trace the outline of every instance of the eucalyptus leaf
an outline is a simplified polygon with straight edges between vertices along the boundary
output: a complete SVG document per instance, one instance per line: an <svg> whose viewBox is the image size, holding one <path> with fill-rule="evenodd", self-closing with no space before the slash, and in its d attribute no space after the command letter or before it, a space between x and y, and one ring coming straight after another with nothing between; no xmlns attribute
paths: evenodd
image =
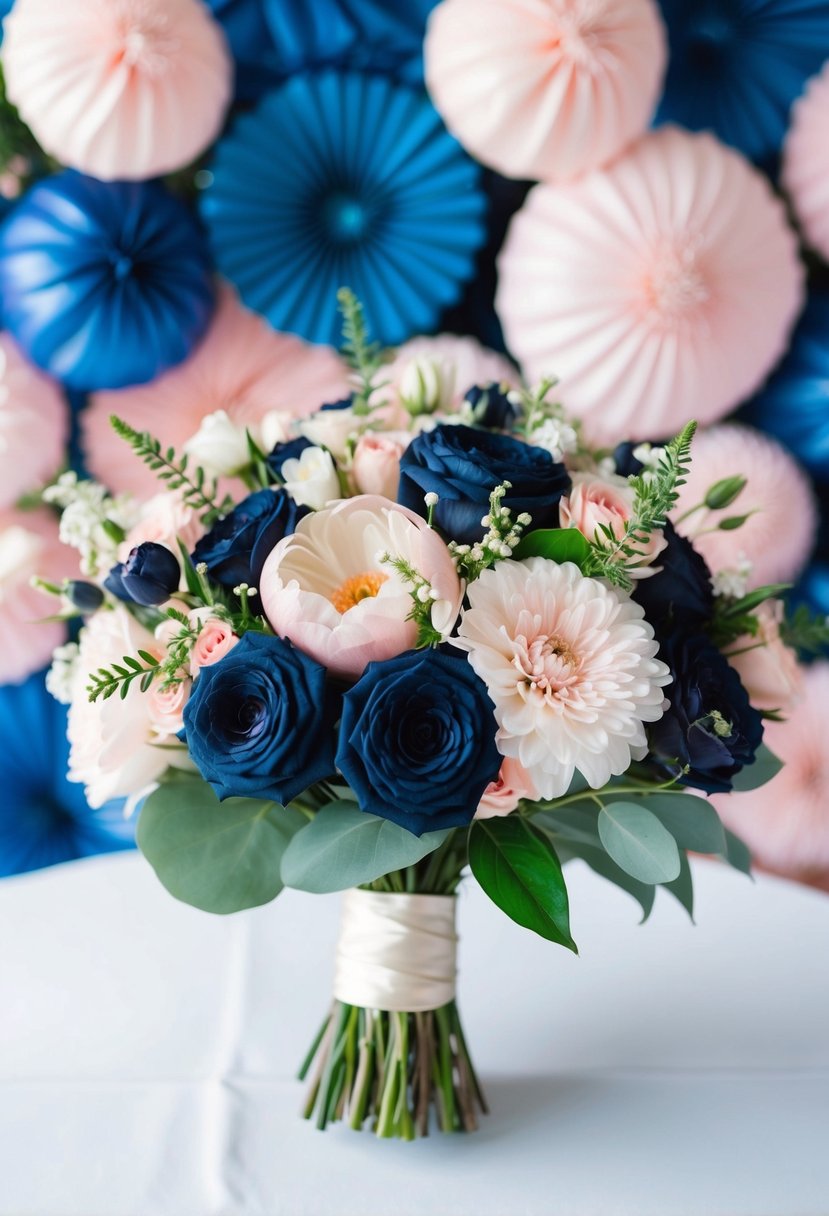
<svg viewBox="0 0 829 1216"><path fill-rule="evenodd" d="M619 801L603 808L598 817L598 830L601 841L611 858L627 873L642 882L655 884L673 881L680 873L680 857L676 841L655 815L641 804Z"/></svg>
<svg viewBox="0 0 829 1216"><path fill-rule="evenodd" d="M599 836L597 822L599 805L586 799L558 808L553 806L546 810L534 813L532 817L533 825L541 828L552 836L589 845L601 849L602 845Z"/></svg>
<svg viewBox="0 0 829 1216"><path fill-rule="evenodd" d="M761 744L755 756L753 763L742 768L733 779L733 790L739 792L746 792L759 788L772 780L783 767L783 763L765 744Z"/></svg>
<svg viewBox="0 0 829 1216"><path fill-rule="evenodd" d="M730 866L749 877L752 877L752 865L750 851L743 841L727 828L725 832L726 840L726 849L725 858Z"/></svg>
<svg viewBox="0 0 829 1216"><path fill-rule="evenodd" d="M690 865L686 854L680 852L680 872L677 878L668 883L662 884L678 901L687 912L690 919L694 923L693 911L694 907L694 901L693 880Z"/></svg>
<svg viewBox="0 0 829 1216"><path fill-rule="evenodd" d="M657 794L646 797L644 804L660 821L672 835L680 848L694 852L713 855L724 855L726 850L725 830L713 805L706 799L691 794Z"/></svg>
<svg viewBox="0 0 829 1216"><path fill-rule="evenodd" d="M314 893L329 893L369 883L391 872L414 864L441 845L452 829L428 833L419 837L388 820L363 812L355 802L343 800L326 804L291 842L282 859L282 879L286 886Z"/></svg>
<svg viewBox="0 0 829 1216"><path fill-rule="evenodd" d="M559 563L572 562L581 567L591 553L591 545L577 528L567 529L541 529L531 532L523 537L513 555L518 560L535 556L540 556Z"/></svg>
<svg viewBox="0 0 829 1216"><path fill-rule="evenodd" d="M144 803L137 827L137 844L168 891L179 900L205 911L226 914L272 901L284 887L279 874L282 856L292 837L306 822L303 816L272 801L233 798L220 802L211 787L199 778L180 776L163 783Z"/></svg>
<svg viewBox="0 0 829 1216"><path fill-rule="evenodd" d="M469 861L473 874L490 899L517 923L547 939L577 952L577 948L570 934L568 894L560 862L551 841L536 831L519 815L473 821L469 836Z"/></svg>
<svg viewBox="0 0 829 1216"><path fill-rule="evenodd" d="M560 858L564 862L574 859L581 859L598 875L617 886L630 895L638 902L642 910L642 924L647 920L653 907L656 889L654 885L642 883L631 877L614 862L601 846L595 847L572 840L568 840L556 847Z"/></svg>

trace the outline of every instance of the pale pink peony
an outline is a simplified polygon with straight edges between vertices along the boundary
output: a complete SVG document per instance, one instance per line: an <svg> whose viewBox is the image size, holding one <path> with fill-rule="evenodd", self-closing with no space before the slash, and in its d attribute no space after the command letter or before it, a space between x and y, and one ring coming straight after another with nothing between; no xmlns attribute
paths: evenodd
<svg viewBox="0 0 829 1216"><path fill-rule="evenodd" d="M628 597L596 579L585 577L573 563L558 564L541 557L506 562L485 571L467 590L471 607L464 612L454 644L468 652L470 664L487 685L499 727L497 742L503 756L519 759L544 799L565 795L577 770L592 788L602 788L613 775L625 773L632 760L644 756L647 744L643 723L657 721L663 714L663 687L671 681L668 667L655 657L659 646L641 608Z"/></svg>
<svg viewBox="0 0 829 1216"><path fill-rule="evenodd" d="M451 131L480 161L511 177L564 181L610 160L646 129L656 104L666 61L666 41L657 6L652 0L444 0L431 14L425 46L426 78L432 98Z"/></svg>
<svg viewBox="0 0 829 1216"><path fill-rule="evenodd" d="M508 815L517 808L521 799L535 800L538 796L535 786L530 776L516 758L505 758L502 763L498 778L487 787L480 801L475 814L475 819L483 819Z"/></svg>
<svg viewBox="0 0 829 1216"><path fill-rule="evenodd" d="M826 745L826 724L829 713L829 663L821 662L805 670L803 696L786 721L765 723L764 743L785 763L783 769L771 782L754 791L715 796L712 800L727 826L745 840L759 865L765 869L793 879L816 884L829 891L829 752Z"/></svg>
<svg viewBox="0 0 829 1216"><path fill-rule="evenodd" d="M599 527L609 527L618 540L622 537L633 512L635 492L625 478L612 475L601 476L590 472L574 472L572 476L572 488L569 494L562 497L559 505L560 523L563 528L575 527L589 540L604 539ZM667 545L661 529L655 529L641 548L641 559L627 568L631 578L643 578L654 574L657 568L653 564Z"/></svg>
<svg viewBox="0 0 829 1216"><path fill-rule="evenodd" d="M442 334L433 337L416 337L399 347L391 363L382 370L382 379L390 381L391 405L376 412L389 428L406 429L411 418L402 400L411 389L413 370L420 366L430 373L427 378L431 383L434 408L442 414L458 410L465 395L473 386L493 383L504 383L517 388L520 384L520 377L514 365L503 356L485 347L472 337Z"/></svg>
<svg viewBox="0 0 829 1216"><path fill-rule="evenodd" d="M4 23L3 63L8 94L42 147L61 162L101 179L146 179L186 166L217 137L232 93L233 64L221 28L200 0L76 0L64 5L53 0L18 0Z"/></svg>
<svg viewBox="0 0 829 1216"><path fill-rule="evenodd" d="M825 259L829 260L829 138L829 59L821 72L810 81L802 98L795 103L792 113L791 126L784 145L782 177L808 241Z"/></svg>
<svg viewBox="0 0 829 1216"><path fill-rule="evenodd" d="M343 397L348 391L346 370L331 348L311 345L294 336L274 332L262 318L242 307L229 287L223 288L217 311L204 339L186 361L148 385L93 394L82 420L84 446L91 473L111 488L145 497L157 492L158 480L114 433L108 419L113 413L181 451L206 416L223 409L234 423L254 428L268 421L269 414L287 412L298 419L312 413L323 404Z"/></svg>
<svg viewBox="0 0 829 1216"><path fill-rule="evenodd" d="M783 208L764 178L739 155L710 136L664 127L645 136L617 162L567 185L535 187L513 219L500 258L496 305L508 345L530 381L557 374L561 402L582 421L588 440L613 446L621 437L650 440L669 436L694 417L703 425L717 420L756 389L783 353L802 302L803 272Z"/></svg>
<svg viewBox="0 0 829 1216"><path fill-rule="evenodd" d="M760 627L757 636L747 636L735 643L734 649L744 651L729 658L730 664L736 669L754 707L764 710L778 710L785 714L789 714L802 695L803 671L797 660L796 652L782 641L780 627L783 614L782 601L765 602L757 611Z"/></svg>
<svg viewBox="0 0 829 1216"><path fill-rule="evenodd" d="M303 517L294 534L281 540L265 563L260 582L262 606L273 629L336 674L348 678L358 678L370 661L390 658L414 646L418 627L408 618L412 608L411 586L391 565L380 560L384 554L403 559L433 588L431 622L444 637L451 631L460 609L462 587L445 542L418 515L381 497L366 494Z"/></svg>
<svg viewBox="0 0 829 1216"><path fill-rule="evenodd" d="M814 545L817 525L817 510L809 481L792 456L772 437L740 424L726 424L698 433L693 442L691 467L674 512L678 530L693 540L694 546L704 557L714 573L738 567L743 555L753 564L747 585L751 587L792 580L802 569ZM735 475L744 475L749 483L731 507L719 512L700 511L682 520L682 514L702 501L708 489L716 482ZM752 513L744 525L734 531L707 531L724 518L741 516Z"/></svg>
<svg viewBox="0 0 829 1216"><path fill-rule="evenodd" d="M0 663L0 684L20 682L48 663L54 649L66 640L66 625L62 622L43 622L60 610L59 601L29 585L32 577L41 577L59 586L64 579L78 576L78 554L59 542L57 518L44 508L28 511L7 508L0 510Z"/></svg>
<svg viewBox="0 0 829 1216"><path fill-rule="evenodd" d="M89 673L122 661L124 655L135 655L140 648L162 659L163 652L152 635L139 624L122 605L110 610L102 610L92 616L81 633L79 655L73 683L68 722L68 735L70 743L69 780L84 784L90 806L99 807L111 799L132 796L156 781L170 764L171 753L154 743L176 743L166 726L159 731L149 695L141 692L137 681L133 681L125 698L115 696L90 702L86 689Z"/></svg>
<svg viewBox="0 0 829 1216"><path fill-rule="evenodd" d="M402 432L387 433L368 433L361 436L356 445L351 468L351 475L358 493L376 495L393 500L397 497L400 473L400 461L410 436Z"/></svg>
<svg viewBox="0 0 829 1216"><path fill-rule="evenodd" d="M11 506L25 493L38 489L52 479L63 463L69 430L69 413L63 396L57 384L27 361L9 336L0 334L0 507Z"/></svg>
<svg viewBox="0 0 829 1216"><path fill-rule="evenodd" d="M233 631L229 623L216 617L209 617L204 622L191 652L190 661L192 676L197 676L201 668L213 665L221 660L238 642L239 638Z"/></svg>

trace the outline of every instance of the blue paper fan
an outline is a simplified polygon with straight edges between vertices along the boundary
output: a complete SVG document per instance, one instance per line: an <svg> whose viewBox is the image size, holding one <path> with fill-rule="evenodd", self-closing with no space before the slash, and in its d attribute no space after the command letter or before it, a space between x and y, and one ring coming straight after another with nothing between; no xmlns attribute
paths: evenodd
<svg viewBox="0 0 829 1216"><path fill-rule="evenodd" d="M793 451L804 464L820 477L829 477L829 295L812 295L795 331L789 352L761 392L745 407L744 414L752 424L774 435Z"/></svg>
<svg viewBox="0 0 829 1216"><path fill-rule="evenodd" d="M134 843L134 823L123 818L123 802L112 802L97 810L88 808L82 786L66 781L69 748L66 738L66 711L45 689L42 673L19 685L0 687L0 736L3 740L0 758L0 876L7 876L90 855L130 848Z"/></svg>
<svg viewBox="0 0 829 1216"><path fill-rule="evenodd" d="M669 35L670 57L664 95L656 117L658 122L674 122L693 129L709 129L756 161L771 161L780 149L788 121L790 105L801 92L807 79L817 72L829 54L829 4L824 0L659 0Z"/></svg>
<svg viewBox="0 0 829 1216"><path fill-rule="evenodd" d="M474 273L476 251L485 239L485 201L479 189L479 171L448 132L423 92L385 77L323 70L294 77L265 99L254 113L242 116L214 153L213 181L202 196L202 209L220 271L236 284L246 304L265 315L274 326L317 342L339 343L340 323L336 308L336 289L348 285L360 296L377 339L392 345L433 327L443 309L458 300L463 283Z"/></svg>
<svg viewBox="0 0 829 1216"><path fill-rule="evenodd" d="M2 24L3 20L11 10L15 0L0 0L0 45L2 44L3 38L3 29Z"/></svg>

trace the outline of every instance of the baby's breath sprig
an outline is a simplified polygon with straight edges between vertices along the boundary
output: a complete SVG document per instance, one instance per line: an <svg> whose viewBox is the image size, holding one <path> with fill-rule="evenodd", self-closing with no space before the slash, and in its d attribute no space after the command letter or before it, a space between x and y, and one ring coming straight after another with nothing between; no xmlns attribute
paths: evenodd
<svg viewBox="0 0 829 1216"><path fill-rule="evenodd" d="M343 338L341 353L354 374L357 387L351 404L354 415L366 415L383 403L370 400L376 392L389 382L377 382L377 377L385 361L385 353L380 344L369 340L369 331L362 304L351 289L343 287L337 292L337 301L343 320Z"/></svg>
<svg viewBox="0 0 829 1216"><path fill-rule="evenodd" d="M217 481L207 476L201 467L188 468L188 458L186 454L178 458L173 447L163 450L160 441L147 432L140 432L115 415L110 415L110 423L116 434L127 442L139 458L166 483L169 490L182 490L182 500L193 510L203 512L202 519L207 523L226 512L233 505L231 501L217 501Z"/></svg>
<svg viewBox="0 0 829 1216"><path fill-rule="evenodd" d="M554 377L548 377L541 380L538 385L531 389L515 390L510 396L510 400L520 411L520 420L516 428L528 441L549 451L555 460L561 461L565 455L580 452L582 448L579 421L567 416L561 403L550 398L550 393L559 381Z"/></svg>
<svg viewBox="0 0 829 1216"><path fill-rule="evenodd" d="M591 544L591 551L583 567L583 573L595 577L603 577L616 586L629 591L633 585L628 569L641 562L644 547L653 531L664 527L669 513L678 500L678 489L685 481L690 461L690 450L697 423L692 421L663 449L655 465L628 479L635 493L633 509L621 535L617 537L609 526L600 525Z"/></svg>
<svg viewBox="0 0 829 1216"><path fill-rule="evenodd" d="M532 518L528 513L523 512L514 518L511 510L501 504L512 483L505 481L494 488L490 496L489 512L481 519L482 526L487 529L481 540L471 545L450 541L448 546L459 574L467 583L476 580L483 571L499 560L511 558Z"/></svg>
<svg viewBox="0 0 829 1216"><path fill-rule="evenodd" d="M439 595L426 578L404 558L386 552L380 554L378 559L381 564L390 565L411 588L412 608L407 618L416 624L418 632L416 643L417 649L439 644L444 637L432 622L432 605Z"/></svg>

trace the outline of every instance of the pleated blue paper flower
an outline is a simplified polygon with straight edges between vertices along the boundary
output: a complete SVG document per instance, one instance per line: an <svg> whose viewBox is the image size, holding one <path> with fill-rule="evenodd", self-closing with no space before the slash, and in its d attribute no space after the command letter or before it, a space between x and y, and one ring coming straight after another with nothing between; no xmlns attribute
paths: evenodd
<svg viewBox="0 0 829 1216"><path fill-rule="evenodd" d="M202 209L220 271L237 285L245 303L266 316L273 326L318 342L339 343L340 331L335 295L340 286L350 286L362 300L376 338L391 345L435 326L442 310L458 300L464 281L474 273L475 253L485 238L485 201L479 189L479 171L448 132L423 92L384 77L324 71L295 76L264 100L255 112L242 116L216 150L212 183L202 197Z"/></svg>
<svg viewBox="0 0 829 1216"><path fill-rule="evenodd" d="M2 20L6 17L13 7L14 0L0 0L0 45L2 45L3 37L3 33Z"/></svg>
<svg viewBox="0 0 829 1216"><path fill-rule="evenodd" d="M823 294L811 297L797 327L788 353L764 388L744 409L745 418L756 426L774 435L797 455L804 465L820 478L829 478L829 295Z"/></svg>
<svg viewBox="0 0 829 1216"><path fill-rule="evenodd" d="M809 79L829 56L829 4L824 0L659 0L669 35L670 56L664 94L657 116L658 122L674 122L693 129L709 129L756 161L772 162L781 147L791 105Z"/></svg>
<svg viewBox="0 0 829 1216"><path fill-rule="evenodd" d="M235 85L237 97L249 101L259 97L280 80L280 62L264 13L262 0L205 0L214 16L224 29L236 66Z"/></svg>
<svg viewBox="0 0 829 1216"><path fill-rule="evenodd" d="M213 310L214 291L208 248L198 223L184 204L157 182L102 182L70 170L37 183L16 206L0 227L0 303L2 322L33 361L72 388L91 390L121 387L146 382L184 359L204 332Z"/></svg>
<svg viewBox="0 0 829 1216"><path fill-rule="evenodd" d="M42 673L19 685L0 687L0 736L3 740L0 761L0 878L83 857L132 847L134 843L134 821L124 819L122 802L113 802L96 811L88 808L82 786L67 782L68 744L66 740L66 711L45 689Z"/></svg>

